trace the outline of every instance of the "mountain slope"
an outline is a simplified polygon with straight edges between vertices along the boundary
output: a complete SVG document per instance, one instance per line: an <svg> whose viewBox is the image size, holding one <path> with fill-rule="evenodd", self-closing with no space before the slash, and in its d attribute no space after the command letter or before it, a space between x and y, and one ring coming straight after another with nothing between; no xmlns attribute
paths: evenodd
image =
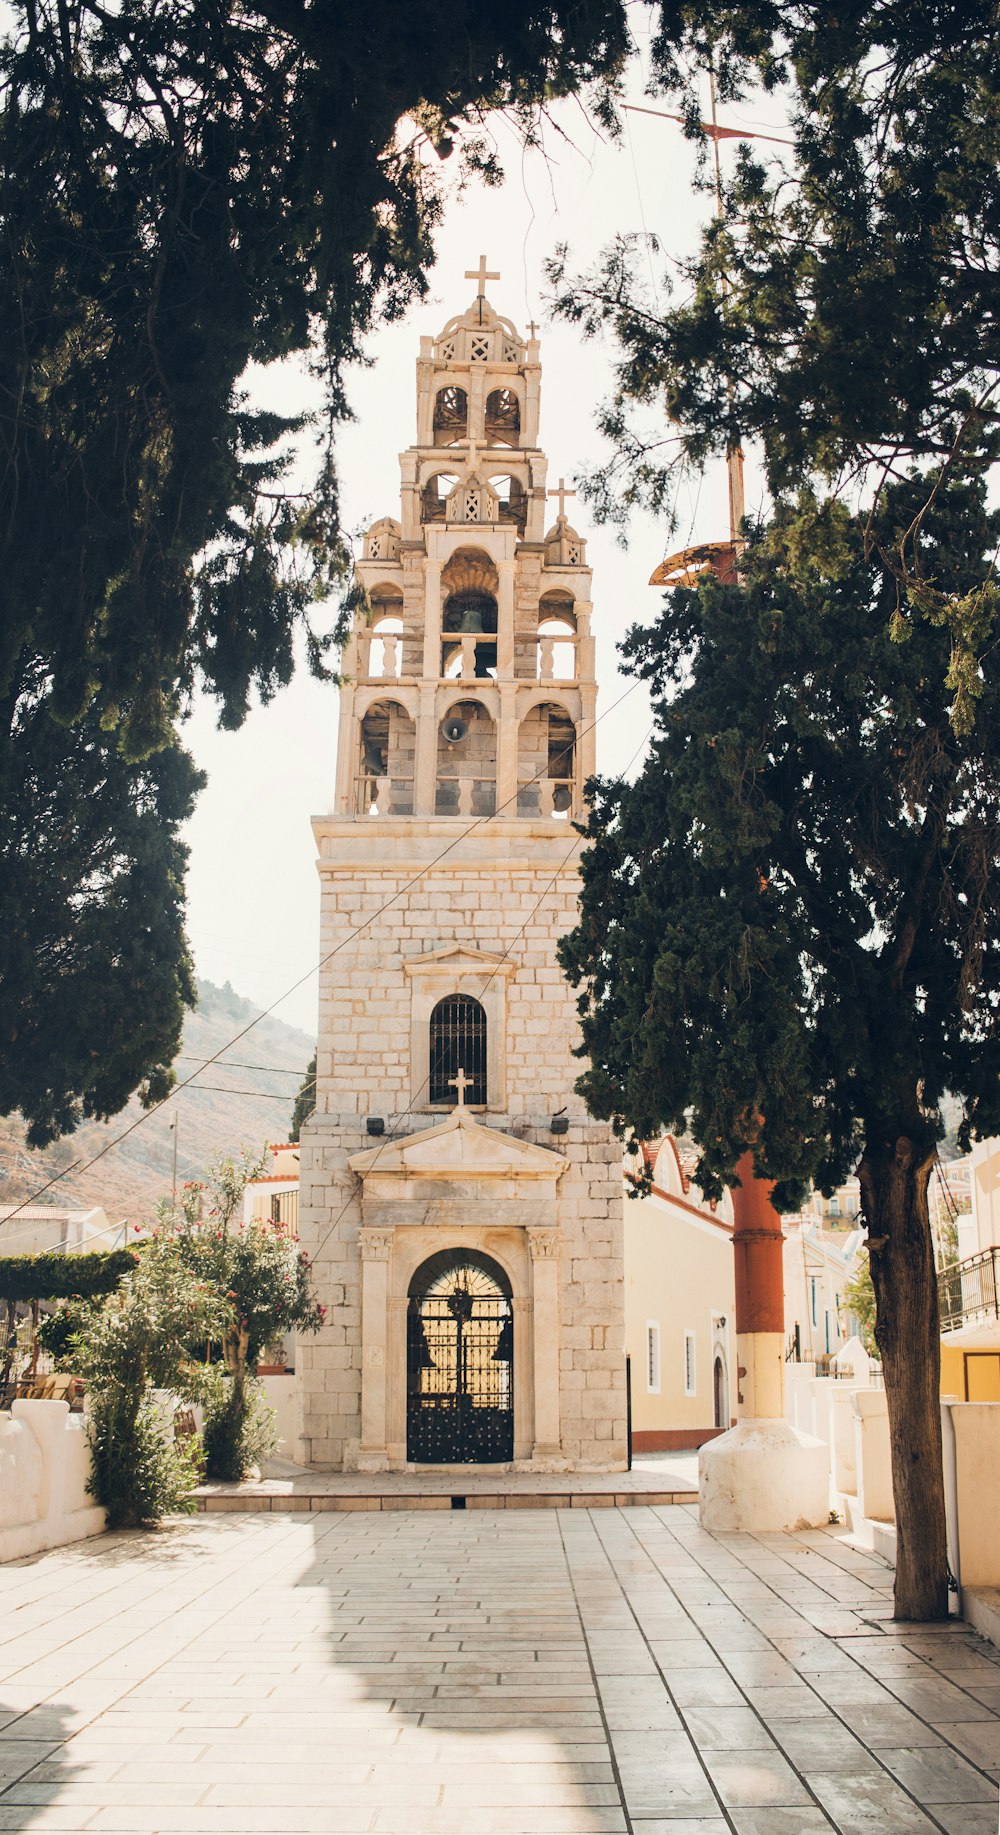
<svg viewBox="0 0 1000 1835"><path fill-rule="evenodd" d="M226 986L198 981L198 1007L186 1020L181 1050L174 1067L179 1083L196 1071L196 1080L154 1114L146 1116L135 1098L110 1124L87 1124L49 1149L35 1153L25 1146L24 1129L16 1116L0 1120L0 1204L18 1203L59 1172L90 1159L142 1116L141 1124L88 1171L71 1170L38 1201L78 1207L102 1204L111 1220L148 1218L157 1199L169 1193L173 1177L174 1118L177 1122L177 1182L201 1176L214 1155L286 1140L294 1099L316 1041L272 1016L263 1018L233 1047L228 1044L260 1011ZM200 1073L197 1065L225 1047L221 1060Z"/></svg>

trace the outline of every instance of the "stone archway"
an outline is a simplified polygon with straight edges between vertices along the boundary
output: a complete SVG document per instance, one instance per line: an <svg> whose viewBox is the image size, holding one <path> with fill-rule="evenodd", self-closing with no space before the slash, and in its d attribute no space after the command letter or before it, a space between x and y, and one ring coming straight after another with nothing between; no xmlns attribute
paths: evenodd
<svg viewBox="0 0 1000 1835"><path fill-rule="evenodd" d="M503 1269L492 1257L472 1248L449 1248L433 1254L421 1264L410 1281L407 1314L407 1459L420 1464L477 1464L510 1462L514 1452L514 1320L511 1285Z"/></svg>

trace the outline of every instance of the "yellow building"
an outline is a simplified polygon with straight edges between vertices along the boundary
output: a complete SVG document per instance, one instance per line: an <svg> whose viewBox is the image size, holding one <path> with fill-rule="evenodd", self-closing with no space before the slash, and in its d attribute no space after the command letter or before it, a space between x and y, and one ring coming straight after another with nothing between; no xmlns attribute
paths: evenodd
<svg viewBox="0 0 1000 1835"><path fill-rule="evenodd" d="M718 1205L706 1202L683 1168L675 1141L670 1137L643 1149L654 1183L649 1195L625 1201L625 1277L626 1345L630 1362L632 1435L635 1451L666 1451L696 1447L728 1428L735 1418L733 1217L729 1192ZM626 1184L632 1163L626 1155Z"/></svg>
<svg viewBox="0 0 1000 1835"><path fill-rule="evenodd" d="M1000 1402L1000 1139L993 1137L977 1143L969 1157L971 1211L958 1217L959 1261L941 1274L939 1285L942 1324L941 1393L969 1402Z"/></svg>

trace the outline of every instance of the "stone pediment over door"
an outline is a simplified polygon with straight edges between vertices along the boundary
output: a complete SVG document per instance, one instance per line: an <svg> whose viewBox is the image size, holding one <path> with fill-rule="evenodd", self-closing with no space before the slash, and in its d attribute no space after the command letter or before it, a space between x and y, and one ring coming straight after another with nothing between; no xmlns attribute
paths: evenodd
<svg viewBox="0 0 1000 1835"><path fill-rule="evenodd" d="M348 1165L362 1180L365 1221L382 1223L461 1221L481 1224L486 1214L494 1222L502 1222L532 1226L554 1220L557 1185L568 1164L562 1155L482 1124L465 1108L456 1108L444 1122L384 1146L352 1155Z"/></svg>

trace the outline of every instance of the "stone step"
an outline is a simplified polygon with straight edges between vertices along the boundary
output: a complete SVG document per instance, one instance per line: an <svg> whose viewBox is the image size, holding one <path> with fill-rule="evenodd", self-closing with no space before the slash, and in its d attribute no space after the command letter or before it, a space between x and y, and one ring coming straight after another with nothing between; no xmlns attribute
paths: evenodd
<svg viewBox="0 0 1000 1835"><path fill-rule="evenodd" d="M463 1509L522 1509L609 1508L698 1504L697 1491L593 1490L567 1487L544 1492L514 1489L496 1492L427 1489L373 1491L367 1492L297 1489L235 1484L201 1487L195 1497L198 1511L208 1513L405 1511Z"/></svg>

